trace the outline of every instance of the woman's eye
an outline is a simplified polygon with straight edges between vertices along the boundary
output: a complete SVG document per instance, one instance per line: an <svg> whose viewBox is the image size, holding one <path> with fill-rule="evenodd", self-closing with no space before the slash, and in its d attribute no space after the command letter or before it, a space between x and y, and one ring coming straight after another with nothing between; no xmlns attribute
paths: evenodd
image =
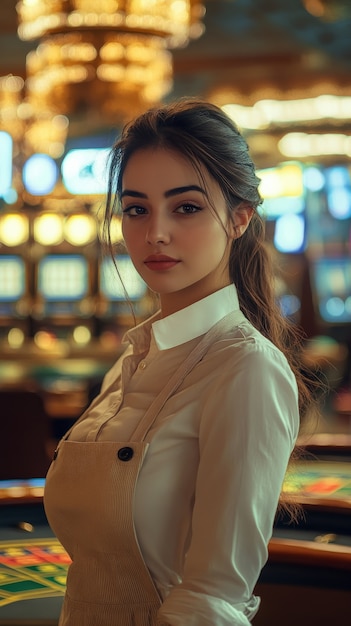
<svg viewBox="0 0 351 626"><path fill-rule="evenodd" d="M177 208L176 211L177 213L188 214L193 214L199 211L201 211L201 208L198 206L191 204L183 204Z"/></svg>
<svg viewBox="0 0 351 626"><path fill-rule="evenodd" d="M132 217L143 215L147 212L146 209L140 206L132 206L122 209L122 214L124 215L128 215Z"/></svg>

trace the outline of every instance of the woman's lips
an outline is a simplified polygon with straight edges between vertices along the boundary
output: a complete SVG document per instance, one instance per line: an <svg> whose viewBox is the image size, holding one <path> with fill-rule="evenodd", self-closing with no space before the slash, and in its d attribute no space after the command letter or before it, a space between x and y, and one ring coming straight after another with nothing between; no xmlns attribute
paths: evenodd
<svg viewBox="0 0 351 626"><path fill-rule="evenodd" d="M164 255L151 255L145 259L144 263L150 270L155 271L164 271L170 269L179 263L180 261L171 257Z"/></svg>

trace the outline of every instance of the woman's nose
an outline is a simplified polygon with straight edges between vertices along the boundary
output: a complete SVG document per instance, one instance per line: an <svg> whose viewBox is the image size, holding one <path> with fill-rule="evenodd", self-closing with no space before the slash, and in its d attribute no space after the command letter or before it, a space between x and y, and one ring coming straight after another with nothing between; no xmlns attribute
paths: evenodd
<svg viewBox="0 0 351 626"><path fill-rule="evenodd" d="M146 239L148 244L154 245L158 243L168 244L171 238L170 233L169 225L167 219L163 217L155 216L156 217L151 217L149 222L148 227L146 234Z"/></svg>

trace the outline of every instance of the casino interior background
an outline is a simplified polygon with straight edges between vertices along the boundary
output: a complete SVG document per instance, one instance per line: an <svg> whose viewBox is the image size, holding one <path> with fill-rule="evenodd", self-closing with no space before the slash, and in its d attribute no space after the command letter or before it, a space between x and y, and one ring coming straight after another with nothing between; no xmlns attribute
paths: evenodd
<svg viewBox="0 0 351 626"><path fill-rule="evenodd" d="M323 400L324 419L318 428L329 433L350 433L351 396L350 387L351 271L350 248L351 197L350 167L351 53L350 37L351 11L349 2L317 0L229 0L185 3L143 2L120 2L105 0L96 9L94 2L54 2L2 0L0 27L0 140L1 144L0 219L0 389L38 390L56 433L65 428L67 420L75 419L93 392L94 386L117 355L122 334L133 318L107 259L102 259L99 238L104 187L103 168L107 150L126 119L159 99L167 100L184 95L203 96L227 108L247 138L262 180L261 189L267 221L267 237L277 264L277 295L286 314L306 332L306 361L322 369L332 390ZM147 314L156 305L132 271L128 257L122 253L119 265L138 319ZM121 235L117 217L114 235L117 243ZM183 15L181 6L189 4L191 15Z"/></svg>
<svg viewBox="0 0 351 626"><path fill-rule="evenodd" d="M305 363L320 372L328 386L321 399L321 419L306 436L313 454L328 450L350 461L351 413L351 115L351 5L349 0L191 0L187 2L94 0L2 0L0 18L0 402L1 424L0 480L44 477L55 441L92 398L102 377L119 352L122 335L134 320L111 262L101 253L101 216L105 188L104 169L107 152L125 120L154 102L187 95L204 97L225 108L233 116L246 137L262 181L263 208L267 221L267 240L276 264L276 293L285 314L302 328L306 336L304 351ZM151 313L156 303L134 271L121 243L119 219L116 215L113 232L119 267L138 320Z"/></svg>

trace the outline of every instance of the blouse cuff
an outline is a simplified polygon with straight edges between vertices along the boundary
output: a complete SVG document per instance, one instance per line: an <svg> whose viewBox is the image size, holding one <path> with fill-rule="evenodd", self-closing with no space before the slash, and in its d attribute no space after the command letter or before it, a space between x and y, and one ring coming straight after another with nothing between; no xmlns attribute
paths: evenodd
<svg viewBox="0 0 351 626"><path fill-rule="evenodd" d="M256 614L258 610L260 602L260 598L253 595L249 601L240 603L233 605L222 599L204 594L186 590L179 588L174 588L170 594L165 600L159 611L156 626L250 626L251 620Z"/></svg>

